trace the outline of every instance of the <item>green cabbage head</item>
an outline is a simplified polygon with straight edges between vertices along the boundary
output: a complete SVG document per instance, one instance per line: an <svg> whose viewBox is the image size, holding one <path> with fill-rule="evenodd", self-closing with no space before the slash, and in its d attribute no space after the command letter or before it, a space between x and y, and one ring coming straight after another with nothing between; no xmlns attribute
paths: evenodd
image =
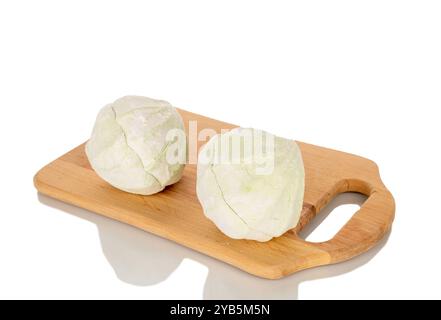
<svg viewBox="0 0 441 320"><path fill-rule="evenodd" d="M170 163L167 159L167 152L171 145L167 138L167 134L172 130L184 130L183 121L176 109L167 102L138 96L125 96L104 107L98 114L91 138L86 145L86 153L92 167L99 176L113 186L127 192L144 195L150 195L161 191L167 186L180 180L184 167L184 163Z"/></svg>
<svg viewBox="0 0 441 320"><path fill-rule="evenodd" d="M210 139L206 145L202 147L198 157L197 180L197 194L206 216L213 221L220 230L229 237L236 239L249 239L263 242L282 235L288 230L294 228L299 220L303 203L305 179L304 169L301 152L296 142L275 136L259 130L238 128L225 133L216 135Z"/></svg>

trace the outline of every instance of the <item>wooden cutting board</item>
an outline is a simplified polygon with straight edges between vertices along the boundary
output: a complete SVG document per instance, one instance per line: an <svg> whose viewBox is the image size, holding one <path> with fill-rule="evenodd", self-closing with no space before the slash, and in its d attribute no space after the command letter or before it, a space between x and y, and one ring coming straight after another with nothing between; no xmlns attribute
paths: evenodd
<svg viewBox="0 0 441 320"><path fill-rule="evenodd" d="M303 155L306 177L306 189L301 219L297 227L280 237L265 243L246 240L234 240L221 233L210 220L205 217L196 195L196 165L187 165L182 180L160 193L150 196L143 196L126 193L114 188L99 178L91 168L84 151L84 143L43 168L35 175L34 182L39 192L49 196L131 225L191 248L228 263L254 275L270 279L277 279L304 269L344 261L365 252L379 242L391 227L394 218L395 206L393 197L381 181L377 165L369 159L304 143L298 142ZM361 208L331 240L320 243L311 243L299 238L296 234L334 197L341 192L359 192L369 196ZM179 110L186 125L192 120L197 120L198 129L211 128L217 131L234 128L235 126L185 111Z"/></svg>

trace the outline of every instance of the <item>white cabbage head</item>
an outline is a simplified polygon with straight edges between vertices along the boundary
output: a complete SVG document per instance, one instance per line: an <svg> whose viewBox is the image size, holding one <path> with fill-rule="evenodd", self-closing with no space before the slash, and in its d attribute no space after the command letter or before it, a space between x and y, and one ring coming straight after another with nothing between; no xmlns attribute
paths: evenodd
<svg viewBox="0 0 441 320"><path fill-rule="evenodd" d="M153 194L161 191L167 186L180 180L184 167L183 163L170 164L167 160L167 153L170 143L167 139L167 135L172 129L184 130L183 121L176 109L167 102L138 96L128 96L118 99L113 103L105 106L98 114L91 138L86 145L86 153L92 167L100 177L115 187L127 192L145 195Z"/></svg>
<svg viewBox="0 0 441 320"><path fill-rule="evenodd" d="M299 220L303 203L305 178L303 162L300 149L295 142L266 133L259 130L238 128L223 134L214 136L200 151L198 160L197 181L197 194L206 215L226 235L235 239L249 239L263 242L279 236L296 226ZM245 137L253 136L251 148L247 146ZM241 141L239 151L232 155L235 151L234 141Z"/></svg>

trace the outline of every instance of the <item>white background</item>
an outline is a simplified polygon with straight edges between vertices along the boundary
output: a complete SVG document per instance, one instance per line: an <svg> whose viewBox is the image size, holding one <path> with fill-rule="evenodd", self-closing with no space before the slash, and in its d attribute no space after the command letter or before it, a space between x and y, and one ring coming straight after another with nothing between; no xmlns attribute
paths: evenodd
<svg viewBox="0 0 441 320"><path fill-rule="evenodd" d="M23 1L0 1L0 104L1 108L0 259L0 298L186 298L190 299L211 298L441 298L440 216L440 169L441 47L441 3L437 1L149 1ZM279 135L358 154L372 159L379 164L383 180L395 197L397 203L396 220L389 238L378 248L347 263L305 271L279 281L261 280L180 246L90 213L37 195L32 183L33 174L44 165L87 139L99 108L125 94L135 94L164 99L181 108L245 126L261 128Z"/></svg>

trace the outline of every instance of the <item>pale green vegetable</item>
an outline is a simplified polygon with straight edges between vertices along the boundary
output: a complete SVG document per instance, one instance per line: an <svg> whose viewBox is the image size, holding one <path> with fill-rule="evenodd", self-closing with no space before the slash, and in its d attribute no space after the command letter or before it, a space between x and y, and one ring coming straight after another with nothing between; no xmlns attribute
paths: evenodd
<svg viewBox="0 0 441 320"><path fill-rule="evenodd" d="M171 144L167 139L167 134L172 130L185 130L182 119L174 107L167 102L138 96L126 96L104 107L98 114L92 135L86 146L86 153L92 167L100 177L115 187L128 192L145 195L153 194L161 191L168 185L175 183L180 180L184 167L183 163L168 163L167 158L167 152Z"/></svg>
<svg viewBox="0 0 441 320"><path fill-rule="evenodd" d="M212 220L221 231L231 238L256 240L264 242L279 236L297 225L302 208L304 193L304 168L300 150L295 142L257 130L239 128L226 133L214 136L201 150L199 155L197 177L197 194L207 217ZM245 135L252 136L254 143L254 149L244 147L245 139L241 145L238 153L231 155L233 147L222 148L235 138ZM260 154L256 154L256 137L263 134L267 139L261 139L262 146ZM223 158L231 161L218 160Z"/></svg>

